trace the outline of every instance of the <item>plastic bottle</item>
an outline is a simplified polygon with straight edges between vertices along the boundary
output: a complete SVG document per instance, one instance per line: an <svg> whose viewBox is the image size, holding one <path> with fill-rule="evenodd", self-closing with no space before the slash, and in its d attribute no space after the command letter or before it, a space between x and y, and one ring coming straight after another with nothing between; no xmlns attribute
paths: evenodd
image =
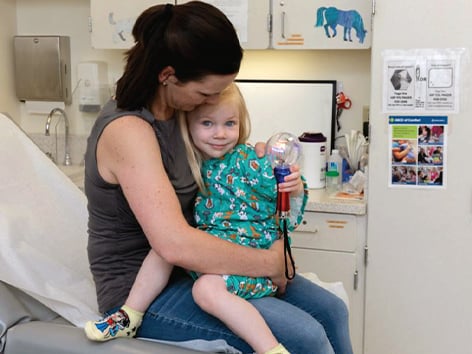
<svg viewBox="0 0 472 354"><path fill-rule="evenodd" d="M299 138L301 144L303 149L303 153L301 157L301 165L303 173L309 188L312 189L324 188L326 184L325 179L326 161L327 163L326 154L326 137L321 133L316 133L304 132Z"/></svg>
<svg viewBox="0 0 472 354"><path fill-rule="evenodd" d="M336 170L331 170L326 172L326 192L330 195L337 193L340 189L339 178L339 174Z"/></svg>
<svg viewBox="0 0 472 354"><path fill-rule="evenodd" d="M342 182L342 158L337 149L333 149L330 156L329 157L327 163L327 171L337 171L338 173L338 185L341 186Z"/></svg>

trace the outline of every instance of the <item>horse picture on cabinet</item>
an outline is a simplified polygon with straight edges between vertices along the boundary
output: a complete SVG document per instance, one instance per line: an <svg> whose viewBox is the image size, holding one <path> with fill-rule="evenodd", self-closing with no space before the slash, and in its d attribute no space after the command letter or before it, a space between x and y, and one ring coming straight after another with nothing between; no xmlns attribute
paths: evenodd
<svg viewBox="0 0 472 354"><path fill-rule="evenodd" d="M356 33L359 43L363 44L367 32L364 27L364 21L358 11L354 10L350 10L346 11L338 9L335 7L319 7L317 11L316 22L315 27L319 27L323 26L327 37L332 38L336 37L337 33L336 27L339 25L344 27L343 40L346 41L352 42L351 34L351 30L354 29Z"/></svg>

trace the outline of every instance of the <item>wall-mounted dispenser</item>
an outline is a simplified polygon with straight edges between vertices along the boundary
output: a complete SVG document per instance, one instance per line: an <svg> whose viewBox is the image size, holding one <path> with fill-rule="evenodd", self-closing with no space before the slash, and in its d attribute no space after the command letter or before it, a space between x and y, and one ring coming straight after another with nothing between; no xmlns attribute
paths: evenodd
<svg viewBox="0 0 472 354"><path fill-rule="evenodd" d="M71 103L70 52L70 39L66 36L39 36L14 36L15 71L16 93L19 100L26 101L60 101L67 104Z"/></svg>
<svg viewBox="0 0 472 354"><path fill-rule="evenodd" d="M89 62L82 62L78 64L78 74L77 74L79 89L79 110L83 112L98 112L109 97L110 96L108 86L107 64L105 62L95 61L91 61Z"/></svg>

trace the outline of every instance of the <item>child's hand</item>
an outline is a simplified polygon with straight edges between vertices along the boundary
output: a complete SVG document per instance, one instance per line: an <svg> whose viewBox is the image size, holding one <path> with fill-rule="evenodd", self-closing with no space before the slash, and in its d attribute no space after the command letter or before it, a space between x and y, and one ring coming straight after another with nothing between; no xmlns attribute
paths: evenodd
<svg viewBox="0 0 472 354"><path fill-rule="evenodd" d="M295 164L290 167L291 173L284 178L284 182L279 184L279 192L289 192L293 194L291 195L298 196L304 192L304 187L303 182L301 178L300 166Z"/></svg>

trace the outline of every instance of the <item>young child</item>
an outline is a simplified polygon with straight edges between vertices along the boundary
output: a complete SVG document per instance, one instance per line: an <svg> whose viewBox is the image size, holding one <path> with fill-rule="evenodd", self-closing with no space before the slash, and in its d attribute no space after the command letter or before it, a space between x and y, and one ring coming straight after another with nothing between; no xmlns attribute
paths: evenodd
<svg viewBox="0 0 472 354"><path fill-rule="evenodd" d="M277 186L272 168L267 158L258 158L252 146L245 144L250 130L248 113L242 96L235 83L222 92L217 104L204 104L186 116L181 114L180 123L192 172L200 188L195 205L195 219L198 227L218 237L250 247L269 248L280 234L276 219L276 208ZM190 272L196 280L193 289L194 300L203 310L218 318L243 339L258 353L289 353L276 339L257 310L246 299L275 295L277 288L268 278L253 278L230 275L198 274ZM105 340L121 336L134 335L136 331L128 331L130 327L138 327L146 307L165 286L164 274L169 275L172 268L151 251L141 269L126 304L120 310L101 321L87 323L85 331L90 339ZM291 192L292 215L289 222L291 231L301 221L307 198L306 187L297 168L285 179L285 192ZM119 326L115 318L131 322L128 328L114 330L104 329ZM162 277L158 282L153 278L156 267L163 267L167 272L159 272Z"/></svg>
<svg viewBox="0 0 472 354"><path fill-rule="evenodd" d="M245 144L249 133L249 118L243 98L236 84L232 84L221 93L218 104L201 106L189 113L182 127L182 131L193 173L200 189L195 206L195 219L198 227L203 230L223 239L250 247L267 248L278 238L279 230L275 217L276 211L277 186L272 168L267 158L257 158L253 147ZM275 295L276 289L269 278L253 278L230 275L223 276L210 274L198 275L192 274L198 277L193 288L194 300L202 309L220 319L231 329L252 346L257 353L264 353L277 346L277 341L258 312L246 299ZM285 191L299 197L297 206L292 202L291 230L301 221L306 199L305 188L298 170L284 180L290 184ZM280 344L279 349L273 353L286 353Z"/></svg>

